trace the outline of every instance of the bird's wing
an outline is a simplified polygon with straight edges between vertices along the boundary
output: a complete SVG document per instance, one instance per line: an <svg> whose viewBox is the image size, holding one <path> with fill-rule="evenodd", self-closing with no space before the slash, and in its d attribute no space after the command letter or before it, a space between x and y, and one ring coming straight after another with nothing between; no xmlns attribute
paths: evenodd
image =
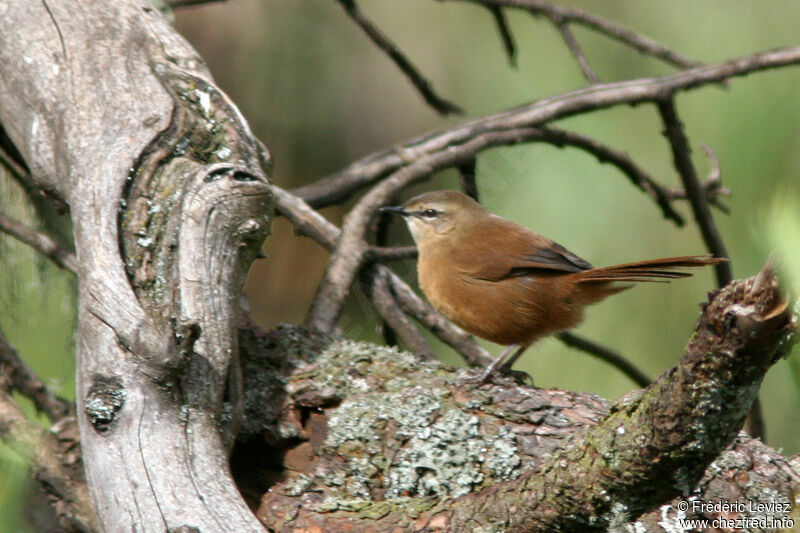
<svg viewBox="0 0 800 533"><path fill-rule="evenodd" d="M593 268L591 264L554 242L523 227L503 220L504 224L486 224L475 231L473 237L466 242L462 240L459 248L451 250L451 257L459 271L473 278L488 281L499 281L507 278L539 275L573 273Z"/></svg>

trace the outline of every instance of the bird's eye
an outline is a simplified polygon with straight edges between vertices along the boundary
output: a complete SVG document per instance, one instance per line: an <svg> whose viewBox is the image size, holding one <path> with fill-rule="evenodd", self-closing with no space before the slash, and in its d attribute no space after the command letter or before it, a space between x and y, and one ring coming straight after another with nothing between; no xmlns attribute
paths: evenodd
<svg viewBox="0 0 800 533"><path fill-rule="evenodd" d="M423 216L427 218L432 218L436 217L438 214L437 210L431 209L427 209L422 212Z"/></svg>

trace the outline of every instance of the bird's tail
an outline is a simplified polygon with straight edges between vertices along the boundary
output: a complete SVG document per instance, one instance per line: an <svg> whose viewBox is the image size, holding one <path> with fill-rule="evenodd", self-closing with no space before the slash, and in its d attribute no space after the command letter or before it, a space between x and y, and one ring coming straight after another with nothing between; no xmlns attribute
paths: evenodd
<svg viewBox="0 0 800 533"><path fill-rule="evenodd" d="M715 258L709 255L699 255L695 256L685 256L648 260L605 267L594 268L576 273L578 283L589 282L617 281L624 282L642 282L665 281L670 279L688 277L692 274L681 269L714 265L729 260L725 258Z"/></svg>

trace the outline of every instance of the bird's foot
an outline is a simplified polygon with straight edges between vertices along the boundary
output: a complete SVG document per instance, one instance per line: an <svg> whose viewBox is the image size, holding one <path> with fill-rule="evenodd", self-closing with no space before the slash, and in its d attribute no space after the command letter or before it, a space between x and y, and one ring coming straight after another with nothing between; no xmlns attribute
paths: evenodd
<svg viewBox="0 0 800 533"><path fill-rule="evenodd" d="M530 386L533 386L533 379L529 374L519 371L512 371L511 368L517 359L525 350L527 346L510 345L500 355L482 370L478 370L476 375L464 379L459 383L466 384L484 384L499 376L508 376L518 382L522 382L529 381Z"/></svg>
<svg viewBox="0 0 800 533"><path fill-rule="evenodd" d="M469 371L469 375L457 381L457 385L481 385L491 383L499 385L501 381L510 379L517 383L524 383L530 386L534 386L534 380L527 372L512 370L503 365L498 368L494 368L490 365L483 368L473 369Z"/></svg>

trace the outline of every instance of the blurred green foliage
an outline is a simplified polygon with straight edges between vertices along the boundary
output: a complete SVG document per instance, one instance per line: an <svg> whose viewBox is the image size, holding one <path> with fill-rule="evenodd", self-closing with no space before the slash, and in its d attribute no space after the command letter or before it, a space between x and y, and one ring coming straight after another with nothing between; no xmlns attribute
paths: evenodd
<svg viewBox="0 0 800 533"><path fill-rule="evenodd" d="M432 130L459 123L464 117L442 118L429 109L397 69L330 0L239 0L180 10L176 15L177 26L207 61L218 83L230 94L274 157L274 180L284 187L298 186L326 176L358 158ZM800 258L800 98L800 68L787 68L735 79L727 86L711 86L680 95L677 102L701 174L710 168L698 143L709 143L720 160L724 185L732 190L730 215L714 212L738 277L753 275L774 251L797 287ZM620 173L579 151L533 145L492 150L478 158L478 181L483 203L491 210L550 237L597 265L705 251L686 205L677 206L690 223L681 229L664 220L649 198L632 187ZM508 18L518 46L517 69L510 68L489 12L465 2L362 0L362 9L409 56L442 95L464 107L472 118L587 85L557 31L546 20L509 10ZM660 2L568 2L648 36L689 57L708 63L798 42L800 4L792 0L749 1L679 0ZM54 381L64 396L72 396L74 363L71 344L75 305L73 280L25 248L0 235L0 327L36 371ZM653 377L670 367L680 354L714 279L709 271L688 280L643 286L626 292L590 310L578 332L619 349ZM269 258L256 263L245 290L263 326L301 321L328 257L316 244L294 235L285 221L279 220L266 246ZM678 183L656 109L651 106L616 108L560 121L557 126L595 137L628 153L662 183L672 186ZM548 339L534 346L517 365L534 376L538 386L590 391L613 400L634 386L614 369ZM789 455L800 452L799 368L797 348L789 361L780 361L769 373L761 390L769 443ZM673 69L584 28L572 27L594 69L604 81L670 74ZM21 489L28 476L25 468L0 446L0 531L30 531L21 518ZM341 325L350 336L381 342L377 324L367 300L356 290ZM18 193L6 182L0 196L3 211L30 221ZM446 173L417 189L455 187L455 175ZM346 206L325 209L324 214L339 223ZM459 363L452 350L436 344L442 359ZM403 227L391 231L396 242L411 242ZM413 263L397 265L399 272L414 281Z"/></svg>
<svg viewBox="0 0 800 533"><path fill-rule="evenodd" d="M76 314L76 285L72 274L60 269L25 245L0 232L0 331L15 347L28 364L52 389L65 398L73 399L75 366L73 339ZM21 532L41 530L32 528L28 519L37 520L41 513L40 507L27 507L29 491L32 484L30 468L0 441L0 532ZM0 169L0 211L41 231L44 224L33 211L24 192ZM37 414L31 402L19 395L15 395L24 411L38 422L47 425L47 419ZM52 228L61 223L62 230L70 230L65 216L60 222L54 217L45 223Z"/></svg>
<svg viewBox="0 0 800 533"><path fill-rule="evenodd" d="M781 274L785 286L793 295L800 295L800 198L790 193L786 195L776 195L767 216L766 227L771 248L775 250L775 256L772 261ZM789 358L790 367L793 372L793 379L795 384L800 384L800 349L795 348L793 354ZM800 299L795 299L794 304L794 314L800 318Z"/></svg>

